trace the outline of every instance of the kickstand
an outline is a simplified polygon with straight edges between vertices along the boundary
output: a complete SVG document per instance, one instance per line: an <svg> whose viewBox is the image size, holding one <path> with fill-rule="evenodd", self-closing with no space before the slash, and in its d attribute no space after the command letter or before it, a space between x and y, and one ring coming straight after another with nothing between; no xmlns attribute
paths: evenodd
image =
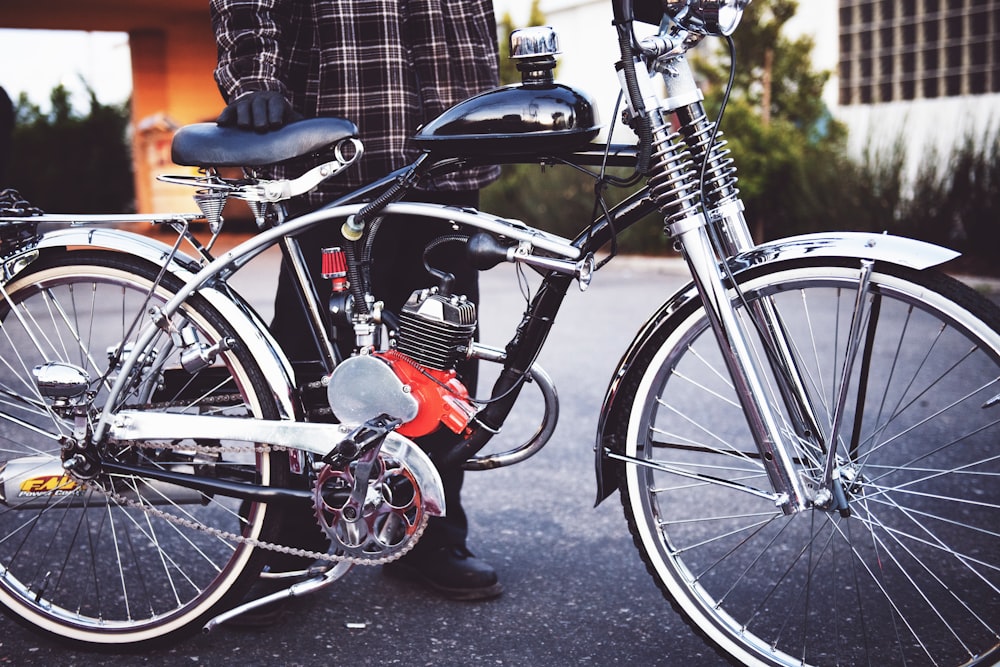
<svg viewBox="0 0 1000 667"><path fill-rule="evenodd" d="M279 600L308 595L319 591L334 583L347 573L351 565L345 562L333 566L311 577L292 584L286 588L254 600L248 601L222 613L208 621L203 628L203 633L209 633L220 625L240 615ZM263 577L274 579L282 578L282 575L270 575L264 574ZM311 573L316 570L311 568L302 572Z"/></svg>

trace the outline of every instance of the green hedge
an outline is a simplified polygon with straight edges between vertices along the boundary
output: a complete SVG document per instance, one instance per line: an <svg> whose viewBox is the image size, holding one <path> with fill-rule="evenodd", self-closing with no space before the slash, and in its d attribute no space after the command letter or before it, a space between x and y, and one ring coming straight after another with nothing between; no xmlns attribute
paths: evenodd
<svg viewBox="0 0 1000 667"><path fill-rule="evenodd" d="M22 94L16 106L16 125L13 135L11 160L5 187L17 188L26 199L46 211L86 213L120 213L134 210L134 189L131 150L128 143L129 105L106 105L99 102L91 90L89 111L85 114L79 113L71 106L67 90L60 85L51 92L51 111L43 112Z"/></svg>
<svg viewBox="0 0 1000 667"><path fill-rule="evenodd" d="M883 153L856 160L822 146L806 145L787 159L759 163L753 159L754 144L769 137L733 139L733 150L744 188L748 220L758 240L767 240L796 234L830 230L886 232L916 238L953 248L966 255L965 263L979 271L1000 273L995 255L1000 245L1000 132L988 132L983 137L967 137L948 157L930 153L924 156L916 180L908 184L905 177L906 152L901 142ZM574 237L592 219L594 180L570 167L506 166L501 179L483 191L482 208L567 237ZM643 254L670 253L671 242L663 236L661 221L653 216L632 228L620 241L620 252ZM607 199L612 203L622 200L628 191L609 189Z"/></svg>

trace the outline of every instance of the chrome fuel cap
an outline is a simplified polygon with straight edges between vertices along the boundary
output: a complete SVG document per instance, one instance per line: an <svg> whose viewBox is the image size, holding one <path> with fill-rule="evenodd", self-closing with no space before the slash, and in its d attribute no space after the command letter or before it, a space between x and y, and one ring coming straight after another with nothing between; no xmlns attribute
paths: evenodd
<svg viewBox="0 0 1000 667"><path fill-rule="evenodd" d="M558 36L555 30L550 26L535 26L512 31L510 38L510 59L518 59L554 56L561 52L559 48Z"/></svg>

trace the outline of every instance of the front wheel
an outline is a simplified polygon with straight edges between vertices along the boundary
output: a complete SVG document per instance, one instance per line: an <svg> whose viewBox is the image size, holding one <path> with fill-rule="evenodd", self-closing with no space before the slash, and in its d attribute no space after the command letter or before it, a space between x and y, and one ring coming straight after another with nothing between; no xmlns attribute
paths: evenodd
<svg viewBox="0 0 1000 667"><path fill-rule="evenodd" d="M727 656L744 664L791 665L994 665L1000 654L1000 310L976 292L938 273L876 265L862 302L866 320L860 332L836 446L836 478L848 511L817 499L812 508L786 517L766 495L770 485L703 309L695 302L678 311L646 344L623 385L625 413L616 425L619 453L639 460L622 465L622 499L632 534L653 577L686 620ZM830 442L859 282L857 262L834 266L798 262L757 268L738 277L747 304L768 304L782 324L822 437L817 438L785 409L778 383L767 372L769 399L782 419L799 476L807 490L818 487L826 455L815 442ZM755 346L759 366L769 366L759 342ZM733 299L741 318L747 322L746 303Z"/></svg>
<svg viewBox="0 0 1000 667"><path fill-rule="evenodd" d="M233 344L209 366L184 369L175 339L163 332L147 350L131 349L141 329L151 326L150 308L164 304L181 285L169 274L157 284L160 267L119 253L82 250L44 254L1 289L0 302L0 605L16 620L57 639L88 647L140 648L195 631L210 617L238 600L260 571L262 554L244 539L275 540L276 519L268 506L200 492L137 474L99 473L90 480L63 472L61 446L82 427L73 410L39 394L33 374L35 366L56 363L90 379L84 417L93 426L125 355L138 355L139 374L120 398L120 407L134 410L274 419L279 415L262 371L234 330L203 298L193 296L170 322L176 330L208 347L227 337ZM241 442L181 441L108 446L101 456L132 467L263 484L287 483L288 455L256 452Z"/></svg>

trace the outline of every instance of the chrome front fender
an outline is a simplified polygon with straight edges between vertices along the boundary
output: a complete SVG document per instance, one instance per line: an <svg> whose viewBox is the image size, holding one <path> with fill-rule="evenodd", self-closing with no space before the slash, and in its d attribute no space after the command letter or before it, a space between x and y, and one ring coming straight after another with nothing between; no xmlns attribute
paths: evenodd
<svg viewBox="0 0 1000 667"><path fill-rule="evenodd" d="M731 259L730 265L734 273L766 262L819 257L841 257L874 260L920 270L941 264L959 256L958 252L922 241L903 237L860 232L842 232L838 233L820 233L789 237L760 245Z"/></svg>
<svg viewBox="0 0 1000 667"><path fill-rule="evenodd" d="M734 274L765 264L799 259L840 258L877 261L919 270L939 265L958 257L960 253L922 241L891 235L854 232L810 234L786 238L760 245L731 259L728 264ZM616 489L618 483L613 469L615 465L604 454L610 444L609 424L620 416L620 390L633 371L636 358L648 342L663 326L667 326L671 316L683 307L699 297L693 283L688 283L669 298L641 328L618 364L607 389L599 416L595 447L595 466L597 478L597 505Z"/></svg>
<svg viewBox="0 0 1000 667"><path fill-rule="evenodd" d="M197 291L223 316L246 345L266 377L282 419L294 419L297 413L293 399L295 380L291 365L254 309L231 289L224 293L210 286L205 286ZM54 249L89 248L115 251L139 257L162 267L172 255L172 247L152 238L112 228L91 228L73 227L46 232L40 236L34 248L38 250ZM198 262L182 252L177 252L166 266L168 272L184 282L190 280L200 267Z"/></svg>

